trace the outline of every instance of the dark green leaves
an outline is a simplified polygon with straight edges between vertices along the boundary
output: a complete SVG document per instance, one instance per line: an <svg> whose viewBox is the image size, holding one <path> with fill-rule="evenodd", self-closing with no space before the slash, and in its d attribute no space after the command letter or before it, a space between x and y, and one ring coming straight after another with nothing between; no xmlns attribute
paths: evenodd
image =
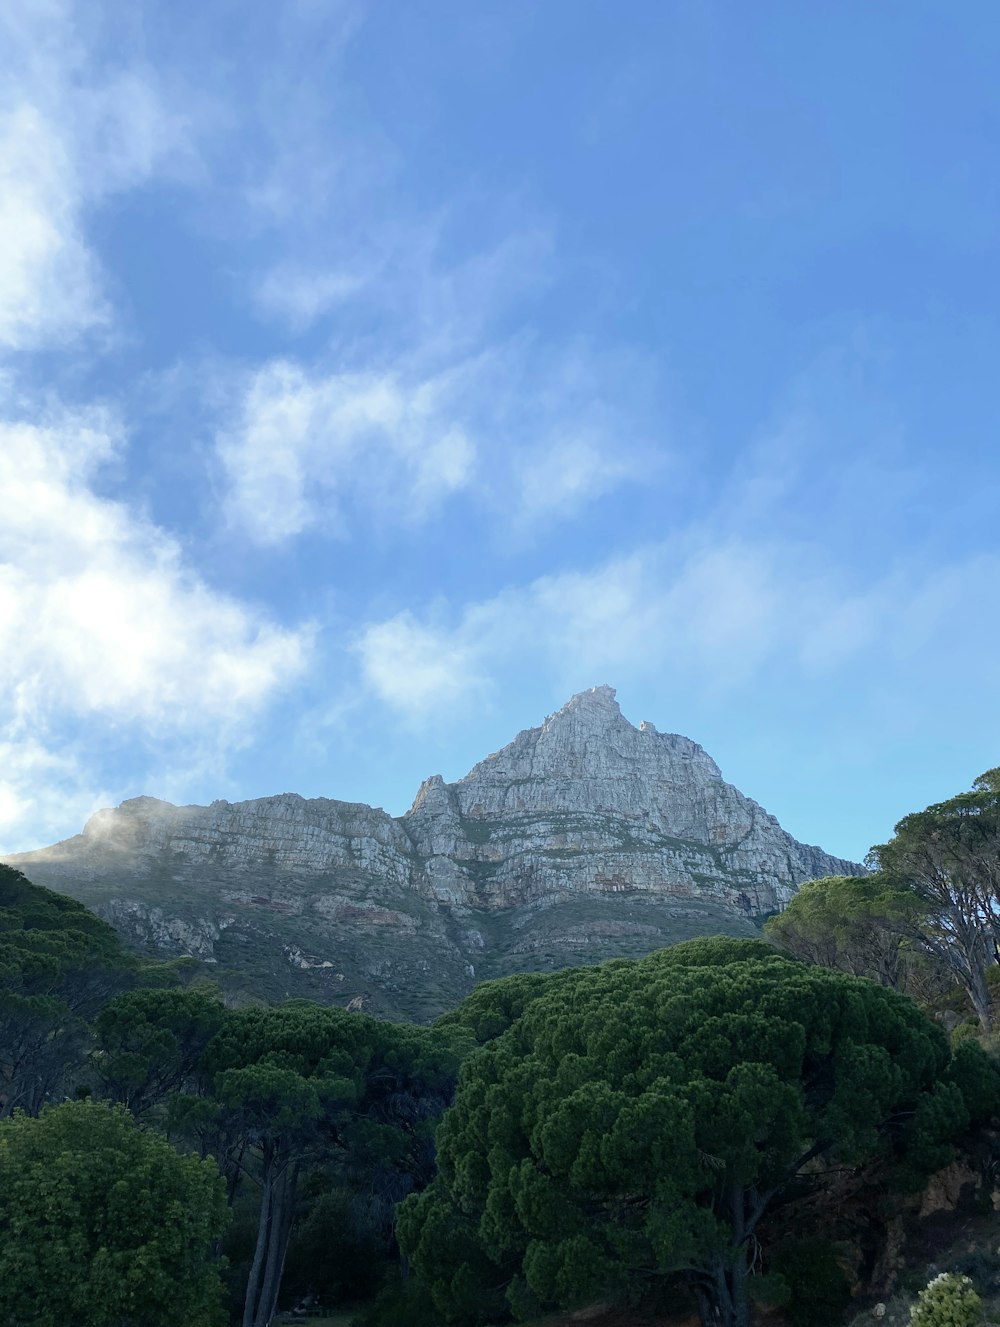
<svg viewBox="0 0 1000 1327"><path fill-rule="evenodd" d="M485 1276L508 1289L508 1304L524 1307L564 1306L620 1290L631 1281L683 1277L720 1303L745 1301L746 1258L751 1238L768 1206L816 1159L835 1155L848 1163L912 1153L913 1168L939 1163L948 1141L968 1118L960 1089L945 1077L949 1054L944 1036L908 1000L871 983L783 958L760 942L709 940L679 946L642 960L573 971L572 978L522 987L475 996L470 1022L482 1033L487 1005L498 1019L517 1002L522 1013L466 1061L456 1102L438 1131L440 1178L426 1194L403 1205L399 1239L445 1313L460 1321L469 1316L460 1258L470 1278ZM962 1069L971 1094L989 1094L982 1072L971 1062ZM447 1231L451 1262L441 1263L441 1233Z"/></svg>

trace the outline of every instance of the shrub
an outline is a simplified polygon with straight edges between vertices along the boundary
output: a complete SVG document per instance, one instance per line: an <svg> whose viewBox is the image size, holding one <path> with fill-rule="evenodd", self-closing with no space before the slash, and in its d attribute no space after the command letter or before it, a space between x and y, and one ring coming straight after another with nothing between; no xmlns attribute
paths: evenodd
<svg viewBox="0 0 1000 1327"><path fill-rule="evenodd" d="M957 1025L952 1031L950 1035L950 1042L953 1050L964 1042L976 1039L978 1030L977 1025L968 1020Z"/></svg>
<svg viewBox="0 0 1000 1327"><path fill-rule="evenodd" d="M910 1313L912 1327L972 1327L981 1320L982 1302L968 1276L945 1272L935 1277L920 1294Z"/></svg>

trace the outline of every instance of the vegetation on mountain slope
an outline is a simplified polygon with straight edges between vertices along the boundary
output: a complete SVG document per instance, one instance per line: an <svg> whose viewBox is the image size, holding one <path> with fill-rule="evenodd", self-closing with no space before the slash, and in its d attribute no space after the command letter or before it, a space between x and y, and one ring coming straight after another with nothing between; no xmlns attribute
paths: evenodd
<svg viewBox="0 0 1000 1327"><path fill-rule="evenodd" d="M212 1200L188 1250L204 1287L225 1281L230 1321L258 1327L297 1296L370 1297L387 1276L391 1287L363 1318L367 1327L441 1327L443 1319L487 1322L598 1296L651 1309L700 1304L706 1321L745 1324L757 1302L802 1327L836 1322L848 1293L864 1293L911 1200L904 1195L959 1147L980 1203L996 1192L1000 1090L996 1062L982 1051L997 981L998 778L992 771L968 793L901 821L891 842L872 851L873 875L813 881L767 926L769 941L700 939L643 958L538 972L566 957L518 939L520 972L478 986L429 1030L301 1000L230 1008L196 963L148 963L124 951L112 929L72 902L0 867L0 1118L0 1153L20 1199L0 1209L0 1240L17 1309L0 1300L1 1327L45 1325L47 1311L87 1322L52 1271L50 1296L36 1309L21 1293L42 1274L38 1219L61 1222L52 1250L114 1249L98 1193L138 1202L118 1263L86 1254L98 1268L154 1265L171 1250L171 1206L140 1180L145 1152L201 1165L232 1216L224 1235ZM105 1294L116 1327L169 1325L182 1298L133 1310ZM112 1182L100 1129L123 1130L122 1163L137 1167ZM394 1282L397 1206L405 1198L398 1232L416 1275ZM51 1213L44 1205L49 1162L66 1179ZM952 1046L919 1006L953 1024ZM186 1320L208 1327L212 1294Z"/></svg>
<svg viewBox="0 0 1000 1327"><path fill-rule="evenodd" d="M495 1321L505 1302L519 1314L625 1296L639 1288L690 1288L706 1322L742 1327L749 1321L751 1275L762 1255L761 1224L835 1162L857 1169L875 1163L910 1183L948 1161L950 1139L966 1128L978 1100L966 1101L943 1034L911 1002L872 983L782 958L762 942L696 941L641 960L578 971L530 1000L520 1017L467 1061L454 1106L438 1130L438 1177L425 1192L402 1205L400 1242L450 1322Z"/></svg>

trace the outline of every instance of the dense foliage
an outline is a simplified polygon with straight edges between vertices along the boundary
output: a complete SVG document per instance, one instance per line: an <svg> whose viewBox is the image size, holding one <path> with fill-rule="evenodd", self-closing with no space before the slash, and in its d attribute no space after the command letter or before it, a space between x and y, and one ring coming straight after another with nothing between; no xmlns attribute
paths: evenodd
<svg viewBox="0 0 1000 1327"><path fill-rule="evenodd" d="M139 1128L126 1111L99 1103L73 1102L46 1108L35 1119L20 1112L0 1123L0 1322L45 1327L151 1327L213 1327L221 1321L221 1287L214 1249L227 1221L224 1187L215 1163L178 1154L163 1138Z"/></svg>
<svg viewBox="0 0 1000 1327"><path fill-rule="evenodd" d="M47 1100L76 1094L118 1104L129 1112L107 1117L117 1122L134 1117L166 1134L175 1146L155 1140L170 1156L197 1153L222 1183L224 1196L238 1217L225 1243L232 1256L230 1291L248 1325L268 1322L274 1313L287 1264L304 1294L322 1286L362 1286L369 1291L394 1255L393 1216L397 1201L433 1176L433 1124L452 1096L459 1058L455 1045L470 1042L457 1033L394 1025L359 1014L298 1001L272 1008L225 1009L219 991L208 982L181 985L185 965L144 963L125 952L112 928L72 900L31 884L17 871L0 866L0 1117L13 1114L18 1129L31 1128ZM93 1202L70 1207L79 1227L70 1243L83 1250L99 1234L104 1218ZM323 1256L306 1267L307 1251L322 1240ZM72 1116L95 1129L106 1114ZM46 1138L54 1138L54 1125L44 1115ZM362 1256L358 1266L346 1266L354 1249ZM151 1309L150 1327L161 1320Z"/></svg>
<svg viewBox="0 0 1000 1327"><path fill-rule="evenodd" d="M95 1050L89 1059L103 1096L124 1105L137 1117L164 1102L172 1095L191 1086L198 1073L205 1050L224 1022L225 1015L220 992L212 986L201 985L188 988L133 990L110 1001L99 1014L94 1023Z"/></svg>
<svg viewBox="0 0 1000 1327"><path fill-rule="evenodd" d="M200 1087L174 1098L170 1113L176 1135L196 1140L203 1153L215 1156L227 1177L231 1197L247 1182L259 1191L257 1229L246 1282L243 1313L244 1327L264 1327L274 1314L296 1216L300 1210L302 1177L327 1178L318 1198L335 1181L360 1177L372 1197L388 1196L388 1219L395 1203L415 1185L429 1180L433 1167L431 1124L451 1097L458 1059L444 1035L302 1001L293 1001L281 1006L228 1012L199 1058Z"/></svg>
<svg viewBox="0 0 1000 1327"><path fill-rule="evenodd" d="M767 921L766 932L780 947L810 962L864 976L909 994L922 1004L939 1005L955 987L962 993L984 1034L992 1030L991 984L995 984L1000 947L1000 769L993 769L976 779L971 790L901 819L890 842L873 847L867 859L872 873L865 877L829 877L802 885L783 913Z"/></svg>
<svg viewBox="0 0 1000 1327"><path fill-rule="evenodd" d="M948 1141L970 1118L959 1084L950 1075L947 1039L909 1000L869 982L783 958L761 942L695 941L638 961L581 970L529 1001L520 1017L466 1061L455 1105L438 1129L439 1173L431 1187L402 1205L399 1241L449 1320L474 1322L614 1296L657 1283L691 1287L707 1321L739 1324L748 1321L748 1282L762 1217L789 1196L793 1183L822 1157L853 1165L874 1161L925 1173L949 1157Z"/></svg>
<svg viewBox="0 0 1000 1327"><path fill-rule="evenodd" d="M907 945L906 934L919 923L922 910L912 892L887 881L879 874L859 877L828 877L803 884L783 911L767 920L764 931L778 946L809 962L872 979L883 986L908 992L912 984L912 952Z"/></svg>
<svg viewBox="0 0 1000 1327"><path fill-rule="evenodd" d="M20 872L0 863L0 1119L19 1108L33 1114L65 1084L67 1068L75 1069L86 1046L88 1022L111 996L133 982L136 962L123 948L114 929L72 899L31 884Z"/></svg>

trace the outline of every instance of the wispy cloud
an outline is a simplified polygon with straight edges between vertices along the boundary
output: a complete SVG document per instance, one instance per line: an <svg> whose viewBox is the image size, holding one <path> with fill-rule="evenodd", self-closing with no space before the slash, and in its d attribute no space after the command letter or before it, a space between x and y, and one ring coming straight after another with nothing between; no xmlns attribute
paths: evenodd
<svg viewBox="0 0 1000 1327"><path fill-rule="evenodd" d="M544 576L464 608L449 622L439 609L425 622L406 613L364 629L357 642L366 681L380 699L416 720L448 712L456 695L476 687L488 690L513 671L538 669L563 689L586 685L588 678L664 671L724 688L744 680L768 658L790 646L786 612L809 601L810 581L794 574L784 579L775 565L775 552L733 543L722 547L652 547L587 570ZM407 688L409 641L414 643L424 681L416 694ZM428 664L435 659L450 661L437 672Z"/></svg>
<svg viewBox="0 0 1000 1327"><path fill-rule="evenodd" d="M63 345L81 333L109 326L110 312L100 268L85 238L86 212L110 194L131 187L189 153L188 126L184 117L169 109L158 92L155 74L145 68L123 66L99 72L87 67L85 46L74 28L72 8L55 1L36 4L15 0L0 14L0 45L4 53L2 91L0 95L0 348L16 351Z"/></svg>
<svg viewBox="0 0 1000 1327"><path fill-rule="evenodd" d="M295 330L304 330L323 314L342 305L366 287L368 279L364 272L330 268L311 270L294 263L283 263L269 270L263 277L254 293L255 302L263 314L275 316Z"/></svg>
<svg viewBox="0 0 1000 1327"><path fill-rule="evenodd" d="M474 632L419 621L408 611L364 630L356 645L364 680L370 690L398 714L417 724L446 708L456 718L463 714L469 701L483 694L486 688L485 641Z"/></svg>
<svg viewBox="0 0 1000 1327"><path fill-rule="evenodd" d="M225 480L225 509L231 525L262 546L276 546L310 529L336 538L352 533L347 508L379 523L412 528L441 516L448 497L460 493L477 506L501 543L528 538L540 523L576 518L591 504L624 485L660 482L671 461L668 445L650 446L621 396L645 390L645 365L632 365L633 376L610 383L608 371L586 345L546 350L529 337L516 337L463 356L445 357L443 368L427 368L423 354L403 355L376 369L330 370L287 359L269 362L240 379L215 444Z"/></svg>
<svg viewBox="0 0 1000 1327"><path fill-rule="evenodd" d="M329 535L344 532L343 501L350 495L407 523L420 522L449 495L468 484L474 455L473 443L445 405L453 385L448 375L405 383L392 374L357 373L311 374L297 364L278 360L253 374L244 392L237 427L219 441L219 454L230 484L227 509L231 519L257 543L275 545L316 525Z"/></svg>
<svg viewBox="0 0 1000 1327"><path fill-rule="evenodd" d="M0 709L8 717L0 727L0 741L22 752L6 765L4 802L10 833L33 800L26 786L45 768L72 777L72 765L59 757L59 725L98 722L171 745L184 738L231 746L242 742L248 717L305 668L310 648L309 629L283 630L253 608L213 589L187 565L179 542L139 513L94 491L99 469L116 458L124 440L108 413L94 410L76 414L54 411L46 423L0 422L0 491L4 492L6 516L0 528ZM92 755L90 779L100 767Z"/></svg>
<svg viewBox="0 0 1000 1327"><path fill-rule="evenodd" d="M405 528L444 517L448 495L460 492L475 503L498 542L525 544L542 525L572 519L621 486L646 480L670 446L650 447L646 417L654 371L637 353L589 346L581 336L553 342L538 329L545 298L565 274L554 221L512 189L498 190L471 179L452 194L417 202L391 131L330 72L341 68L359 23L359 7L336 4L322 19L302 8L270 38L278 47L276 65L302 64L302 77L263 75L253 88L229 89L248 165L234 167L216 151L222 173L239 183L221 206L244 208L237 223L253 230L256 265L242 274L245 301L259 319L293 343L280 358L263 358L245 375L217 429L216 449L224 479L221 497L229 522L261 546L278 546L307 532L341 537L350 531L347 509Z"/></svg>
<svg viewBox="0 0 1000 1327"><path fill-rule="evenodd" d="M761 688L788 686L795 694L834 694L848 676L857 711L876 732L888 732L897 722L918 723L944 704L934 687L965 658L971 695L1000 685L1000 632L994 615L982 611L982 595L1000 583L1000 556L976 554L941 565L915 558L908 565L887 567L880 576L860 575L820 542L804 543L781 535L746 537L703 525L584 570L541 576L493 596L448 610L439 600L423 616L407 611L361 629L357 642L363 681L372 693L414 725L445 722L463 697L497 695L524 677L543 678L552 694L566 694L605 676L647 687L651 683L712 705L729 705L742 695L751 706ZM420 687L411 690L407 683L411 657L419 661Z"/></svg>
<svg viewBox="0 0 1000 1327"><path fill-rule="evenodd" d="M598 498L627 482L641 480L651 467L640 457L608 449L608 437L583 434L554 438L546 449L518 456L515 465L519 499L515 510L521 520L528 523L547 516L557 517L574 514Z"/></svg>
<svg viewBox="0 0 1000 1327"><path fill-rule="evenodd" d="M101 292L96 264L81 235L78 216L79 199L72 182L66 149L51 125L31 105L20 105L0 119L0 345L10 350L29 349L52 340L61 341L108 321L108 310Z"/></svg>

